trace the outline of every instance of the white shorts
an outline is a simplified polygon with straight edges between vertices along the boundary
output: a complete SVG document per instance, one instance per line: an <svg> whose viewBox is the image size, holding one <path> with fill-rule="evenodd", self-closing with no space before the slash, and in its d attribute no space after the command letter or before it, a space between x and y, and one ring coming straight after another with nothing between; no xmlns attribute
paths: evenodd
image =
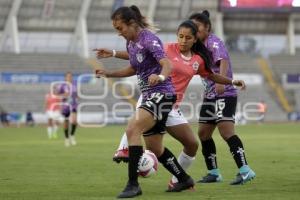
<svg viewBox="0 0 300 200"><path fill-rule="evenodd" d="M59 121L61 117L61 115L59 111L53 111L50 110L46 111L47 118L49 119L58 120Z"/></svg>
<svg viewBox="0 0 300 200"><path fill-rule="evenodd" d="M189 122L186 119L183 115L179 108L173 108L169 114L168 113L168 118L166 122L166 125L167 127L174 126L182 124L186 124ZM136 106L136 110L141 105L142 101L142 96L141 94L138 100Z"/></svg>

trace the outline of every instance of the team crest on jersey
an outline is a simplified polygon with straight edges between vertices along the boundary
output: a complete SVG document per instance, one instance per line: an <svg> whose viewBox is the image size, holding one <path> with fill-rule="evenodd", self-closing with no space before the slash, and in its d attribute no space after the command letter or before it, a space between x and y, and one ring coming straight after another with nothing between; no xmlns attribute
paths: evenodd
<svg viewBox="0 0 300 200"><path fill-rule="evenodd" d="M137 60L139 63L143 62L144 58L143 54L139 53L137 54L136 55Z"/></svg>
<svg viewBox="0 0 300 200"><path fill-rule="evenodd" d="M199 63L197 62L198 61L194 62L192 66L194 70L194 71L198 71L199 67Z"/></svg>

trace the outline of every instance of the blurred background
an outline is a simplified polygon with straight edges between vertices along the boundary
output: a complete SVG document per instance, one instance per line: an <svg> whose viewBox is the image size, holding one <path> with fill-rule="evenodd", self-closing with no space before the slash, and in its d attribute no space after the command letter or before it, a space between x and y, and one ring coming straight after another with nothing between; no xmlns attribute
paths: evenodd
<svg viewBox="0 0 300 200"><path fill-rule="evenodd" d="M44 103L45 95L49 92L51 83L64 80L64 73L71 71L82 87L78 87L81 119L87 124L118 123L124 123L133 111L134 103L140 94L137 87L135 78L121 79L97 80L92 76L94 69L104 67L114 69L126 66L129 62L111 58L96 60L93 48L106 48L120 50L125 50L125 40L117 35L111 24L110 16L113 10L121 6L137 5L145 16L156 24L160 30L158 34L163 42L175 42L177 26L192 13L209 10L214 33L224 40L230 53L235 78L240 78L246 81L248 86L247 90L239 93L239 101L237 116L238 123L282 122L300 120L300 0L144 0L0 0L0 104L2 127L7 120L10 125L23 125L29 112L33 116L35 123L46 123ZM192 81L185 97L186 106L181 106L189 121L196 122L203 91L199 77L195 77ZM261 115L261 103L265 106Z"/></svg>

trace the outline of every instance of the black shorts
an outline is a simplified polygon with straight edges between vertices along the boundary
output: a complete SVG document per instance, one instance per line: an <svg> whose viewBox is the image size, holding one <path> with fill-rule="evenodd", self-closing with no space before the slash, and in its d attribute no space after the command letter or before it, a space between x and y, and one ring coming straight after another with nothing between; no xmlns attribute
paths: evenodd
<svg viewBox="0 0 300 200"><path fill-rule="evenodd" d="M223 121L230 121L235 122L235 116L237 101L237 97L219 97L221 98L210 99L206 99L206 97L203 101L203 104L201 108L199 116L199 121L197 122L201 123L216 124Z"/></svg>
<svg viewBox="0 0 300 200"><path fill-rule="evenodd" d="M144 100L139 108L141 108L146 110L151 113L156 121L156 124L149 130L143 133L143 136L148 136L156 134L163 134L165 131L165 126L168 116L168 115L172 109L176 101L176 95L170 94L156 93L152 93L151 96Z"/></svg>
<svg viewBox="0 0 300 200"><path fill-rule="evenodd" d="M73 113L77 113L77 108L73 106L72 108L72 106L68 106L68 108L64 108L61 113L62 114L64 118L69 118L70 114Z"/></svg>

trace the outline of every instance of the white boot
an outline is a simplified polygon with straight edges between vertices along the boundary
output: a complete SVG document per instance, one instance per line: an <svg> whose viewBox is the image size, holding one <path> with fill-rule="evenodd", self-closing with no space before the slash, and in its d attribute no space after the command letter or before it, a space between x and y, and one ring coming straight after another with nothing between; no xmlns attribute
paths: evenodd
<svg viewBox="0 0 300 200"><path fill-rule="evenodd" d="M72 145L76 145L77 143L74 136L71 136L70 139L70 141Z"/></svg>

